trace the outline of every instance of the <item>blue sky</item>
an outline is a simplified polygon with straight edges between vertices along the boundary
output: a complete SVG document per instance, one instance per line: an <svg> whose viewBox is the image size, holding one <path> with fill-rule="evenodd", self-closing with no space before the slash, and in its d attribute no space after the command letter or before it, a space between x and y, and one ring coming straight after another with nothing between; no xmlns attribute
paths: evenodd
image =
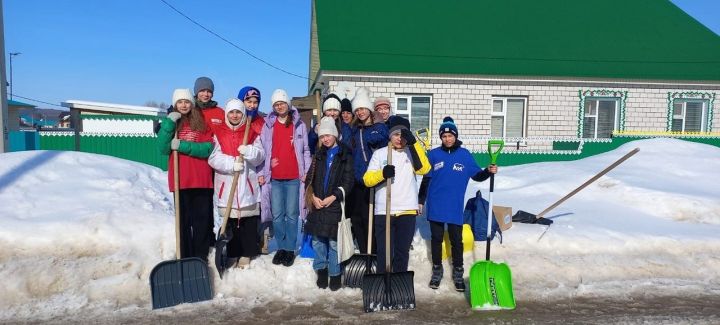
<svg viewBox="0 0 720 325"><path fill-rule="evenodd" d="M3 0L6 57L8 52L21 52L13 61L13 92L17 95L55 104L71 99L141 105L149 101L169 103L173 88L192 88L195 78L206 75L215 81L215 98L222 106L245 85L254 85L263 92L262 110L269 111L269 96L275 88L285 88L292 97L306 95L308 80L279 71L255 59L190 22L159 0L100 1L92 0L48 1L44 0ZM308 77L310 18L310 0L239 1L223 0L194 1L190 0L164 0L202 25L256 56L286 71L304 77ZM672 0L680 7L716 33L720 35L720 0ZM59 108L49 105L15 97L15 99L45 108Z"/></svg>

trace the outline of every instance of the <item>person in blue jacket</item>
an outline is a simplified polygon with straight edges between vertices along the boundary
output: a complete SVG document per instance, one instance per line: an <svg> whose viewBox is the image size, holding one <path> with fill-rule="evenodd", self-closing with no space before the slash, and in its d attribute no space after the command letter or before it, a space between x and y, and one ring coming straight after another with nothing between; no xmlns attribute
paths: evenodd
<svg viewBox="0 0 720 325"><path fill-rule="evenodd" d="M452 276L456 290L460 292L465 291L463 260L462 234L464 199L466 188L470 179L479 182L484 181L497 171L497 166L491 165L483 170L478 166L470 152L466 149L461 147L462 143L458 138L458 130L452 118L448 116L444 118L439 130L439 135L442 141L442 145L430 151L428 157L431 167L431 171L423 177L419 192L419 203L425 202L426 215L430 224L431 236L432 276L429 284L430 288L437 289L443 276L442 255L441 249L446 224L450 240L453 269Z"/></svg>
<svg viewBox="0 0 720 325"><path fill-rule="evenodd" d="M365 185L363 178L374 151L387 146L389 139L389 132L385 123L371 111L372 106L369 89L362 87L357 90L351 103L354 110L355 117L352 123L352 134L351 145L353 156L355 183L346 203L346 207L351 219L353 236L359 247L360 252L364 254L370 254L374 252L376 246L374 241L369 253L367 250L369 226L368 228L369 214L373 212L369 210L370 200L374 200L369 187Z"/></svg>

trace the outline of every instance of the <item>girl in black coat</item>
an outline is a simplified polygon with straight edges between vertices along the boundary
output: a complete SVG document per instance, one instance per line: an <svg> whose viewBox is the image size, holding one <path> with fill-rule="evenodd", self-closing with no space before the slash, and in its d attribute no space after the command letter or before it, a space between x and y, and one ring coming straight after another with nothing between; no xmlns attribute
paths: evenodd
<svg viewBox="0 0 720 325"><path fill-rule="evenodd" d="M311 185L313 192L312 202L314 210L306 217L305 232L312 235L312 246L315 253L313 268L318 275L317 284L319 288L327 288L329 275L330 290L338 290L341 286L341 268L338 261L337 246L337 236L338 224L342 215L341 201L348 195L354 183L353 164L351 149L337 140L338 132L334 120L330 117L324 117L318 127L318 132L322 146L316 153L308 173L312 179Z"/></svg>

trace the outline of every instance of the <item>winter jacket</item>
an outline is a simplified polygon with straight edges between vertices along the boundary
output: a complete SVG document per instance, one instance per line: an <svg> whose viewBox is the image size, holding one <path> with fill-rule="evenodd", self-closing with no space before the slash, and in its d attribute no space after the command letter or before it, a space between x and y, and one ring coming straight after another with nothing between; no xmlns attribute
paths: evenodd
<svg viewBox="0 0 720 325"><path fill-rule="evenodd" d="M177 138L181 141L178 149L179 165L179 181L180 189L199 188L213 188L212 181L212 170L207 161L207 158L210 154L213 148L212 134L209 128L204 131L192 131L188 122L184 122L180 127ZM158 146L161 153L169 156L168 165L168 182L170 191L174 192L174 168L172 151L170 147L171 140L174 138L176 126L174 122L167 118L163 118L158 135Z"/></svg>
<svg viewBox="0 0 720 325"><path fill-rule="evenodd" d="M216 128L215 133L216 145L208 160L209 164L215 171L214 192L217 199L217 208L227 208L227 204L234 173L232 168L238 155L238 147L243 144L245 124L233 128L223 125ZM232 206L233 212L230 217L241 217L259 215L260 190L257 179L256 167L260 165L265 157L259 135L252 130L252 126L248 136L248 145L250 145L250 152L244 158L244 170L240 172Z"/></svg>
<svg viewBox="0 0 720 325"><path fill-rule="evenodd" d="M319 149L314 157L314 170L308 171L308 177L312 177L312 183L308 185L313 187L314 195L322 200L331 195L336 197L335 201L327 207L317 210L315 210L308 214L305 229L306 233L322 237L336 238L338 225L342 212L340 203L349 195L354 183L353 164L352 152L349 147L342 143L337 143L340 147L339 151L334 157L331 164L327 187L324 183L324 177L327 171L328 148L323 146ZM345 194L339 189L341 186Z"/></svg>
<svg viewBox="0 0 720 325"><path fill-rule="evenodd" d="M423 175L427 173L431 167L424 149L420 143L416 142L413 146L420 160L419 169L415 170L413 166L411 149L407 146L400 151L396 150L392 150L392 161L391 165L395 166L395 176L391 185L391 215L397 215L410 214L413 210L416 215L418 208L418 185L415 175ZM372 187L378 185L375 190L375 204L374 213L378 215L386 215L386 187L387 183L382 174L383 168L388 165L387 158L387 153L388 147L378 149L374 152L364 176L364 184L368 187Z"/></svg>
<svg viewBox="0 0 720 325"><path fill-rule="evenodd" d="M216 104L218 103L212 100L206 103L202 103L198 102L198 106L201 110L206 124L214 134L215 129L222 126L226 126L224 120L225 122L225 111Z"/></svg>
<svg viewBox="0 0 720 325"><path fill-rule="evenodd" d="M427 220L458 225L463 225L463 212L465 193L469 180L483 170L477 164L472 155L467 149L460 147L461 143L458 139L455 146L448 148L441 146L431 150L428 154L429 162L433 169L424 177L419 196L421 204L427 197L426 209Z"/></svg>
<svg viewBox="0 0 720 325"><path fill-rule="evenodd" d="M352 134L351 147L353 150L353 155L355 179L362 184L364 174L368 167L368 164L375 150L387 146L389 139L389 134L387 126L381 122L367 126L363 125L359 125L352 129Z"/></svg>
<svg viewBox="0 0 720 325"><path fill-rule="evenodd" d="M263 176L266 182L262 187L261 216L262 222L267 222L272 220L271 205L270 201L271 191L270 179L271 173L271 163L273 127L277 119L277 114L274 111L265 117L265 122L261 134L261 141L265 155L265 159L258 168L258 176ZM310 165L311 159L307 139L307 130L305 125L300 119L299 113L296 108L291 106L290 109L293 113L293 121L295 137L293 143L297 160L299 173L301 178L305 176ZM304 186L300 186L299 200L300 216L304 221L306 215L304 195Z"/></svg>

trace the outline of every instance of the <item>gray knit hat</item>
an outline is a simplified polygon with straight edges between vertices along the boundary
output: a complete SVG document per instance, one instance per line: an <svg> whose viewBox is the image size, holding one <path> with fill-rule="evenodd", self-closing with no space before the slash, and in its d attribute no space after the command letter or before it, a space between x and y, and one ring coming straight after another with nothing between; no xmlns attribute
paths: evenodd
<svg viewBox="0 0 720 325"><path fill-rule="evenodd" d="M206 89L209 90L214 93L214 84L212 80L210 78L206 77L200 77L196 79L194 86L194 94L196 95L201 91Z"/></svg>

